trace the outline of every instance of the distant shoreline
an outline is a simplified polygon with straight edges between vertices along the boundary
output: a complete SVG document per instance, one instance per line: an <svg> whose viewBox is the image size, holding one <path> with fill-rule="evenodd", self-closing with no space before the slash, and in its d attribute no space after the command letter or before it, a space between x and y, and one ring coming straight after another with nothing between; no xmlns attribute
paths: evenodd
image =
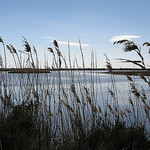
<svg viewBox="0 0 150 150"><path fill-rule="evenodd" d="M69 69L67 68L51 69L41 69L25 68L0 68L0 71L7 71L9 73L49 73L53 71L103 71L100 73L108 74L112 73L110 74L123 75L140 75L138 74L146 75L150 76L150 69L147 69L143 70L145 69L135 68L113 68L112 72L108 72L106 68L73 68Z"/></svg>
<svg viewBox="0 0 150 150"><path fill-rule="evenodd" d="M105 68L59 68L47 69L43 69L39 68L41 69L33 68L0 68L0 71L8 71L23 70L42 70L47 71L45 70L50 71L56 71L60 70L62 71L65 70L63 71L72 70L108 70ZM150 72L150 68L143 70L145 69L137 68L113 68L113 70L132 70L130 71L135 70L144 71L149 70Z"/></svg>

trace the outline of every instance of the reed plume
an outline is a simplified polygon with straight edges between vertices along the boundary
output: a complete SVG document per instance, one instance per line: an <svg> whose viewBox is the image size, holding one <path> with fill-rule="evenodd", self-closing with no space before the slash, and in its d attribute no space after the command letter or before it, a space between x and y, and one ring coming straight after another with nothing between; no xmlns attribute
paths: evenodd
<svg viewBox="0 0 150 150"><path fill-rule="evenodd" d="M14 47L14 45L13 47L11 43L10 45L11 49L12 49L12 53L15 53L17 57L19 64L20 68L22 68L21 61L19 58L17 51Z"/></svg>
<svg viewBox="0 0 150 150"><path fill-rule="evenodd" d="M136 45L133 41L131 41L124 39L126 40L120 40L113 43L116 44L122 44L123 42L124 45L123 50L124 52L128 52L135 51L139 57L140 58L140 62L138 59L138 61L134 60L122 59L117 59L120 60L123 62L132 63L136 65L141 67L142 69L146 69L145 62L144 63L144 58L141 53L141 47ZM148 45L147 41L146 43L142 44L144 45Z"/></svg>
<svg viewBox="0 0 150 150"><path fill-rule="evenodd" d="M38 69L39 67L39 63L37 51L35 47L36 46L33 46L33 50L35 55L36 55L36 63Z"/></svg>
<svg viewBox="0 0 150 150"><path fill-rule="evenodd" d="M4 56L5 64L5 68L7 68L7 63L6 54L5 45L3 40L0 36L0 42L2 43L4 52Z"/></svg>
<svg viewBox="0 0 150 150"><path fill-rule="evenodd" d="M111 73L113 69L112 68L112 67L111 63L106 54L104 54L104 55L106 59L106 67L109 73L110 72Z"/></svg>
<svg viewBox="0 0 150 150"><path fill-rule="evenodd" d="M14 60L15 66L17 69L17 65L14 54L14 50L11 45L6 45L7 49L9 50L12 55ZM16 51L15 50L15 52L16 52Z"/></svg>
<svg viewBox="0 0 150 150"><path fill-rule="evenodd" d="M32 54L31 48L28 42L25 37L23 37L23 41L25 49L26 52L30 54L31 55L27 55L29 56L27 60L28 62L30 59L31 56L31 62L32 60L31 64L34 69L35 67L34 62ZM30 63L30 62L29 61L29 63Z"/></svg>

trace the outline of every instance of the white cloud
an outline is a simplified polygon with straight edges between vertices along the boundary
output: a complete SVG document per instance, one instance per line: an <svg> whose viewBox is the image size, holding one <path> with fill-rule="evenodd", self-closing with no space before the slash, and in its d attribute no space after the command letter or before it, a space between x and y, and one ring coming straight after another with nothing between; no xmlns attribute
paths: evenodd
<svg viewBox="0 0 150 150"><path fill-rule="evenodd" d="M79 43L71 42L69 42L69 45L72 46L79 46ZM56 41L59 43L57 44L68 45L68 42L62 41ZM81 42L81 46L84 47L88 47L90 45L86 44L82 44Z"/></svg>
<svg viewBox="0 0 150 150"><path fill-rule="evenodd" d="M40 38L47 39L54 39L55 37L48 36L44 36Z"/></svg>
<svg viewBox="0 0 150 150"><path fill-rule="evenodd" d="M113 42L126 39L129 40L133 39L134 38L141 38L141 36L129 35L122 35L118 36L115 36L110 39L111 42Z"/></svg>

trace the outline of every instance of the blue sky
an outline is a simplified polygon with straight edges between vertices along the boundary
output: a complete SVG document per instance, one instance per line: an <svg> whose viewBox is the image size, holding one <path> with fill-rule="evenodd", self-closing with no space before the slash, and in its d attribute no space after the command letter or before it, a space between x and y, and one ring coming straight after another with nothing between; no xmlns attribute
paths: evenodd
<svg viewBox="0 0 150 150"><path fill-rule="evenodd" d="M72 61L77 58L80 66L82 66L80 61L81 61L79 46L76 44L80 39L83 44L83 50L85 58L86 66L89 67L90 63L91 51L94 50L96 54L97 58L97 62L99 67L105 67L105 58L103 54L106 53L112 62L113 67L135 67L129 64L125 65L120 63L116 61L116 58L138 59L134 52L128 53L123 53L121 45L115 45L110 41L116 36L127 36L137 44L142 44L146 41L150 41L150 19L149 21L150 11L149 7L150 5L150 0L128 0L124 1L120 0L24 0L5 0L1 1L0 8L0 35L3 39L6 44L12 44L18 49L23 49L22 36L26 37L30 44L35 46L37 48L40 59L44 64L44 59L51 61L51 54L46 51L48 46L53 46L52 42L55 38L55 40L59 41L60 49L67 58L68 52L66 42L70 40ZM143 51L142 52L146 60L146 64L150 64L149 63L148 49L142 47ZM2 51L2 47L0 45L0 54L3 55ZM8 53L8 57L12 58ZM43 57L45 52L45 58Z"/></svg>

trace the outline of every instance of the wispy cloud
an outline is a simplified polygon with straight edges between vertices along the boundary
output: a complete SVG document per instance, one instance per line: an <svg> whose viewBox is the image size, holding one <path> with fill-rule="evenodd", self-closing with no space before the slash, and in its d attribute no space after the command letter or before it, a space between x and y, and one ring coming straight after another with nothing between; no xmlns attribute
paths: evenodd
<svg viewBox="0 0 150 150"><path fill-rule="evenodd" d="M110 39L111 42L113 42L126 39L129 40L136 38L141 38L141 36L131 35L121 35L119 36L115 36Z"/></svg>
<svg viewBox="0 0 150 150"><path fill-rule="evenodd" d="M72 46L79 46L79 43L71 42L69 42L69 45ZM68 42L62 41L56 41L59 43L57 44L68 45ZM85 44L81 43L82 48L83 47L87 47L91 45L88 44Z"/></svg>
<svg viewBox="0 0 150 150"><path fill-rule="evenodd" d="M48 36L44 36L40 38L47 39L54 39L55 37Z"/></svg>

